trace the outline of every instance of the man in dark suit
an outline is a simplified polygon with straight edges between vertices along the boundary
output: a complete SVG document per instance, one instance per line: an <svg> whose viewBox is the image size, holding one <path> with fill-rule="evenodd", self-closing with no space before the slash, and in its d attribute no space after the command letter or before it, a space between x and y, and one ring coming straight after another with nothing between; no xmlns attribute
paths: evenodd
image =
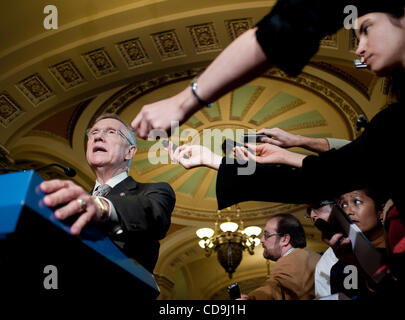
<svg viewBox="0 0 405 320"><path fill-rule="evenodd" d="M121 118L114 114L104 114L96 119L95 123L87 132L88 139L86 157L89 164L95 172L97 180L91 195L81 187L71 181L59 180L44 181L41 185L41 190L47 194L44 198L44 203L50 207L60 206L55 211L56 218L62 220L73 216L77 217L70 230L72 234L78 235L88 223L97 223L126 254L135 259L149 271L153 272L159 253L159 240L164 238L170 225L171 213L175 204L175 194L168 183L139 183L128 175L129 167L136 150L136 138L132 129Z"/></svg>

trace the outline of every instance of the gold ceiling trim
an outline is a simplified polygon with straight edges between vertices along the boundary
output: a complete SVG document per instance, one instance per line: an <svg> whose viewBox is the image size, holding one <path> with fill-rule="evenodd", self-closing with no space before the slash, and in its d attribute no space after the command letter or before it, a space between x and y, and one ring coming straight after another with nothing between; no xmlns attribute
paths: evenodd
<svg viewBox="0 0 405 320"><path fill-rule="evenodd" d="M158 89L171 83L177 82L188 79L191 79L202 72L206 67L198 67L183 71L176 71L169 73L163 74L145 81L136 81L130 84L116 93L102 104L95 113L91 120L92 123L99 115L105 113L113 113L120 114L125 108L144 95L150 92Z"/></svg>
<svg viewBox="0 0 405 320"><path fill-rule="evenodd" d="M347 127L350 128L351 136L352 140L360 134L356 129L356 125L357 119L360 114L366 114L360 106L348 95L343 91L334 85L317 77L304 72L295 78L289 76L284 72L277 68L273 68L261 75L264 77L285 81L310 91L320 97L339 112L347 122ZM119 114L128 106L145 94L158 89L171 83L193 78L204 70L204 66L183 71L179 71L163 74L146 81L137 81L130 84L116 93L104 103L102 104L93 117L93 120L103 113L109 112Z"/></svg>
<svg viewBox="0 0 405 320"><path fill-rule="evenodd" d="M332 74L350 84L364 96L368 100L370 100L373 91L377 82L376 76L374 77L369 86L366 85L357 79L353 76L344 71L338 67L330 63L319 61L314 61L309 63L309 65Z"/></svg>
<svg viewBox="0 0 405 320"><path fill-rule="evenodd" d="M291 213L297 211L302 208L306 207L306 205L300 204L289 204L269 202L268 204L272 207L258 208L256 207L252 209L242 207L241 209L240 216L244 221L248 221L270 216L282 212L287 213ZM192 211L188 208L183 208L177 204L172 214L173 217L180 218L185 218L189 220L202 221L216 221L217 217L217 212L212 210L200 210L195 207ZM226 214L232 215L236 213L231 211L230 211L226 211Z"/></svg>
<svg viewBox="0 0 405 320"><path fill-rule="evenodd" d="M262 76L291 83L310 91L320 97L341 114L346 121L347 126L350 130L351 134L350 140L352 140L360 134L356 129L357 118L361 114L367 115L358 104L348 95L343 91L334 85L317 77L304 72L295 78L289 76L281 70L276 68L272 68L263 74Z"/></svg>

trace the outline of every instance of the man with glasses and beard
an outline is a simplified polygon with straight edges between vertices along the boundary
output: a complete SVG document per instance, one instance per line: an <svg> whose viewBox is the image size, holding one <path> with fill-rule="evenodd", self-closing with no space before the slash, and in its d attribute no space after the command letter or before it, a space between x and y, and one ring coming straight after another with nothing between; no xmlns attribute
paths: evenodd
<svg viewBox="0 0 405 320"><path fill-rule="evenodd" d="M304 230L301 224L297 218L290 214L278 214L271 217L265 226L261 241L264 250L263 255L265 259L277 261L270 273L270 276L263 286L247 294L242 294L240 300L309 300L315 298L314 285L314 275L315 267L320 258L320 255L306 248L306 238Z"/></svg>

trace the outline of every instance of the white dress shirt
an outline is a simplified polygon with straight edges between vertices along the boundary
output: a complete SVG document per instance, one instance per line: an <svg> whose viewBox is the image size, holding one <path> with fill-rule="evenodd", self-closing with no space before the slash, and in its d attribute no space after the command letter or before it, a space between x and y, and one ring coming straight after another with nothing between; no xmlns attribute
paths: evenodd
<svg viewBox="0 0 405 320"><path fill-rule="evenodd" d="M315 297L318 298L327 296L331 295L330 278L330 272L331 268L339 259L335 255L332 248L330 246L323 254L318 262L316 266L314 275L315 279Z"/></svg>
<svg viewBox="0 0 405 320"><path fill-rule="evenodd" d="M105 184L107 184L112 188L113 188L128 177L128 175L127 171L125 171L121 173L108 180ZM116 212L115 208L111 201L104 197L101 197L109 203L110 211L109 218L111 221L118 222L118 216ZM94 193L101 184L101 183L96 180L96 183L93 189L92 195Z"/></svg>

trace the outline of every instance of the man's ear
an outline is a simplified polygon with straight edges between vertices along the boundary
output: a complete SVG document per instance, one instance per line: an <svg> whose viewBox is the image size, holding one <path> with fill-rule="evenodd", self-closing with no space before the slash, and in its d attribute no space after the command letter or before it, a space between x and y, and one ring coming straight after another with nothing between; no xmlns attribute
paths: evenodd
<svg viewBox="0 0 405 320"><path fill-rule="evenodd" d="M129 160L133 158L137 150L136 146L132 145L131 145L128 150L128 151L125 156L125 160Z"/></svg>
<svg viewBox="0 0 405 320"><path fill-rule="evenodd" d="M285 234L281 236L281 243L283 246L287 246L290 242L291 238L289 234Z"/></svg>
<svg viewBox="0 0 405 320"><path fill-rule="evenodd" d="M384 210L382 209L378 211L377 214L377 218L380 223L383 224L384 212Z"/></svg>

